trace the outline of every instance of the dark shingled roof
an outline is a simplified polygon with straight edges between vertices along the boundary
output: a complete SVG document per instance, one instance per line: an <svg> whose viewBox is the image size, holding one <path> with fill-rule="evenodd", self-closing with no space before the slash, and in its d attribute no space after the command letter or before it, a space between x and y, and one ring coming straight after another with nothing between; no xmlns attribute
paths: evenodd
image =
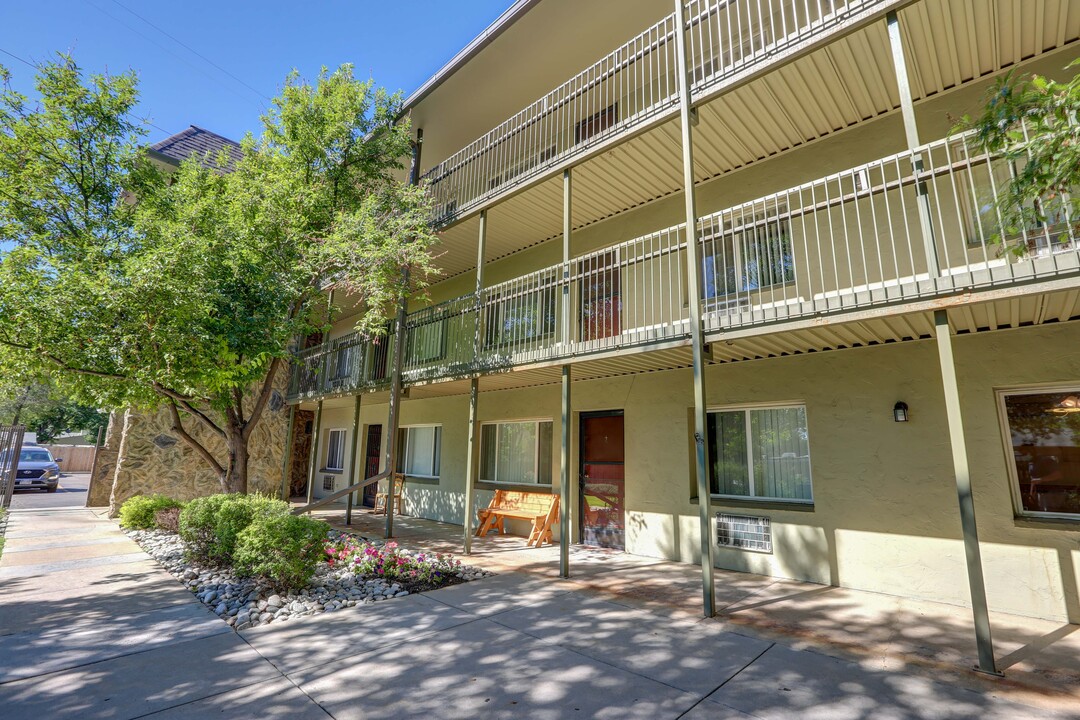
<svg viewBox="0 0 1080 720"><path fill-rule="evenodd" d="M240 156L240 143L206 130L193 125L185 130L171 136L151 146L151 150L178 164L195 154L202 161L209 152L212 166L216 166L214 160L223 149L228 148L230 155L230 160L226 169L232 170Z"/></svg>

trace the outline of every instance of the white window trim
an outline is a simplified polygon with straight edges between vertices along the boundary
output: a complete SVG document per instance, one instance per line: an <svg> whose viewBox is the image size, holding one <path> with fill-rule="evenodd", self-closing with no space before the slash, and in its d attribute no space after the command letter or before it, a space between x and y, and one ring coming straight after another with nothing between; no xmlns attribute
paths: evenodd
<svg viewBox="0 0 1080 720"><path fill-rule="evenodd" d="M482 428L489 425L520 424L533 423L536 427L536 434L534 446L534 472L539 481L540 457L540 435L539 424L544 423L551 423L554 432L553 418L542 418L509 419L485 421L481 423L480 442L480 458L483 459L483 433ZM546 482L527 483L503 481L483 478L478 472L478 478L480 482L502 485L520 486L524 485L542 487L553 487L553 477ZM495 475L498 476L498 453L496 453L495 462ZM496 430L496 444L498 441L498 430ZM554 475L554 467L551 474Z"/></svg>
<svg viewBox="0 0 1080 720"><path fill-rule="evenodd" d="M1010 482L1010 493L1012 497L1015 517L1021 518L1063 520L1080 524L1080 514L1036 511L1024 509L1019 487L1019 479L1017 474L1012 441L1012 432L1008 422L1007 408L1005 402L1008 396L1080 391L1080 381L1070 384L1057 383L1049 384L1035 384L1000 388L995 391L1005 464Z"/></svg>
<svg viewBox="0 0 1080 720"><path fill-rule="evenodd" d="M442 425L437 423L418 423L420 424L400 425L398 431L405 431L404 436L404 442L400 452L400 461L403 469L400 471L408 477L439 480L440 474L429 475L414 473L410 473L404 468L405 460L408 456L408 446L410 434L406 431L416 428L436 428L439 432L435 432L433 442L437 445L441 446L441 433ZM432 447L434 458L436 449L438 450L437 454L439 458L439 471L441 475L441 463L442 459L441 447L436 448Z"/></svg>
<svg viewBox="0 0 1080 720"><path fill-rule="evenodd" d="M347 438L347 428L331 428L327 430L327 437L323 467L323 471L328 471L343 472L345 461L345 442ZM341 467L334 467L330 465L330 458L331 438L336 433L342 433L342 438Z"/></svg>
<svg viewBox="0 0 1080 720"><path fill-rule="evenodd" d="M794 401L777 403L771 402L749 403L734 405L708 406L706 410L706 416L711 413L745 411L744 419L746 426L748 469L748 475L750 495L719 494L711 493L712 477L708 478L711 498L739 500L750 502L763 502L808 505L815 505L812 469L812 454L810 450L809 427L809 415L805 402ZM810 499L792 498L782 498L770 496L755 495L755 481L752 464L752 441L750 416L748 411L766 409L801 409L807 417L807 442L808 454L811 458L810 467Z"/></svg>

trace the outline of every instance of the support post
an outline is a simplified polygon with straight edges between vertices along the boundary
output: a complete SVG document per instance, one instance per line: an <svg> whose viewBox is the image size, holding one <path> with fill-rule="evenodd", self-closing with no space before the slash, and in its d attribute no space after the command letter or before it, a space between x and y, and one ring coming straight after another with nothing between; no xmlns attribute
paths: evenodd
<svg viewBox="0 0 1080 720"><path fill-rule="evenodd" d="M314 481L318 458L322 419L323 401L319 400L317 404L313 436L309 457L308 483L306 503L310 505L313 501Z"/></svg>
<svg viewBox="0 0 1080 720"><path fill-rule="evenodd" d="M355 397L350 456L350 475L346 485L355 485L361 479L357 459L358 444L360 430L361 396L359 392ZM345 525L351 525L352 511L355 504L355 491L348 494L347 503Z"/></svg>
<svg viewBox="0 0 1080 720"><path fill-rule="evenodd" d="M479 448L478 417L478 404L479 386L478 377L474 376L470 381L468 440L465 480L465 495L463 525L463 548L466 555L471 554L475 495L475 485L478 473ZM474 361L479 361L483 334L482 295L484 285L484 267L486 251L487 211L482 209L479 218L479 225L475 290Z"/></svg>
<svg viewBox="0 0 1080 720"><path fill-rule="evenodd" d="M985 673L998 674L995 661L976 520L967 453L952 344L952 335L949 325L947 311L938 309L935 313L935 325L948 422L949 434L959 506L979 662L977 669Z"/></svg>
<svg viewBox="0 0 1080 720"><path fill-rule="evenodd" d="M391 382L385 451L385 471L389 472L386 506L386 516L384 537L388 539L393 537L394 508L394 475L397 459L397 437L400 419L400 406L402 398L403 369L406 338L408 303L409 269L405 266L402 270L402 284L396 321L393 364ZM409 181L411 185L419 184L423 129L417 128L417 137L412 147L413 151Z"/></svg>
<svg viewBox="0 0 1080 720"><path fill-rule="evenodd" d="M909 150L914 150L921 145L914 111L913 102L897 12L891 10L886 16L886 20L900 100L907 145ZM928 190L926 182L919 180L916 184L917 207L927 263L927 270L931 278L940 277L940 268L937 255ZM912 159L913 169L916 178L920 177L924 171L924 164L921 154L915 154Z"/></svg>
<svg viewBox="0 0 1080 720"><path fill-rule="evenodd" d="M675 0L678 84L680 95L680 117L686 229L685 235L693 364L694 428L695 461L699 509L703 604L704 617L715 616L715 598L710 493L708 470L710 464L706 439L707 426L705 393L703 332L701 309L701 264L699 258L691 117L691 105L687 50L684 0Z"/></svg>
<svg viewBox="0 0 1080 720"><path fill-rule="evenodd" d="M571 470L570 455L572 446L571 429L572 421L571 368L569 364L562 365L561 398L562 402L561 415L560 494L560 577L569 578L569 548L572 536L571 527ZM568 167L563 174L563 269L561 323L561 338L564 352L568 352L571 338L571 321L570 262L572 223L572 170Z"/></svg>
<svg viewBox="0 0 1080 720"><path fill-rule="evenodd" d="M292 444L294 436L294 429L297 405L291 405L287 422L287 428L282 465L282 477L280 494L283 501L288 502L289 498L288 491L289 467L292 454Z"/></svg>

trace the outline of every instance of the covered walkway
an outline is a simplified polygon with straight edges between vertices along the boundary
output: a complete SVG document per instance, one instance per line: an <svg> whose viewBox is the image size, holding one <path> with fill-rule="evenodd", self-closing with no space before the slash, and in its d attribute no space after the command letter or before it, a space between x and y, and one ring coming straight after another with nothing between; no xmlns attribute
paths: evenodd
<svg viewBox="0 0 1080 720"><path fill-rule="evenodd" d="M852 661L875 670L926 673L942 681L1044 707L1062 709L1080 707L1080 626L992 612L998 665L1006 677L996 678L971 671L978 661L971 631L971 611L967 607L716 569L717 616L709 621L701 618L701 575L699 566L574 545L570 554L570 585L583 594L614 605L647 610L661 616L694 623L696 627L715 626ZM471 563L500 574L531 575L560 586L558 545L528 549L523 537L493 535L474 542ZM461 526L397 515L394 522L396 540L409 548L461 554ZM362 509L354 511L352 527L346 527L343 508L334 507L314 514L336 526L375 539L382 537L385 518ZM490 597L493 608L516 604L512 597Z"/></svg>

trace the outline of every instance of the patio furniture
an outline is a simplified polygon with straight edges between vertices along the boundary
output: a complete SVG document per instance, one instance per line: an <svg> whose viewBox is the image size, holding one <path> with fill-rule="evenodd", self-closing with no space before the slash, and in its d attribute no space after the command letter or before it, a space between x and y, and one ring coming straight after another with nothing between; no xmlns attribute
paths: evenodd
<svg viewBox="0 0 1080 720"><path fill-rule="evenodd" d="M559 496L547 493L501 490L496 490L493 499L487 508L478 510L480 524L475 535L483 537L493 529L497 529L501 534L505 534L504 522L506 518L532 521L532 529L527 541L528 546L541 547L545 540L551 545L553 541L551 527L557 516L559 505Z"/></svg>
<svg viewBox="0 0 1080 720"><path fill-rule="evenodd" d="M394 504L397 514L403 515L402 493L405 480L404 474L396 472L393 476L393 492ZM373 514L386 514L388 492L380 490L375 497L375 504Z"/></svg>

